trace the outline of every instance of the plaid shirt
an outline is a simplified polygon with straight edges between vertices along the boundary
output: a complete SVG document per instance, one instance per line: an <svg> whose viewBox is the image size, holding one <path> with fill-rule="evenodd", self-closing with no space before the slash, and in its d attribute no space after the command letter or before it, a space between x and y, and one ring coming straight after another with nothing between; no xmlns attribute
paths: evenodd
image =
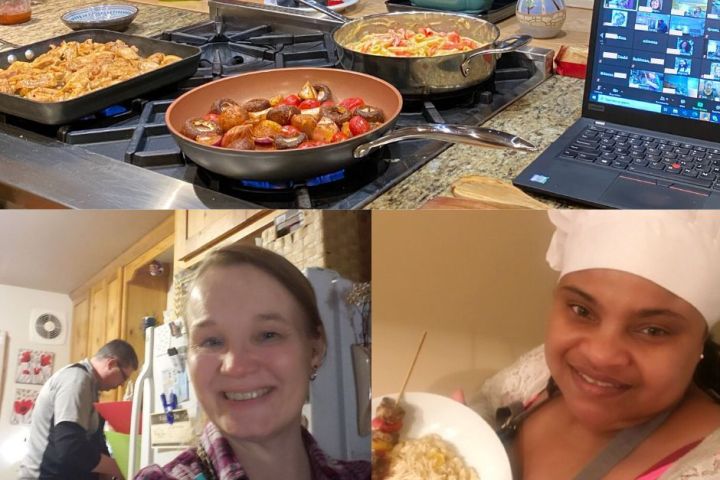
<svg viewBox="0 0 720 480"><path fill-rule="evenodd" d="M371 469L369 461L342 461L329 458L320 448L310 433L303 428L302 432L303 440L309 458L314 480L371 480ZM219 480L250 480L227 441L212 423L208 423L200 439L200 444L205 450ZM202 464L195 448L191 448L183 452L172 461L163 467L152 465L144 468L135 476L135 480L206 480L207 476L203 472Z"/></svg>

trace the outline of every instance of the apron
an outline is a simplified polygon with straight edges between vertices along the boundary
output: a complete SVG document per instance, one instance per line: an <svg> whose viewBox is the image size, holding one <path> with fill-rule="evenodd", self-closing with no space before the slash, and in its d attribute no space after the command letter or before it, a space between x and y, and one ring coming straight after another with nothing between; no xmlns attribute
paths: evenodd
<svg viewBox="0 0 720 480"><path fill-rule="evenodd" d="M672 412L672 408L659 414L650 420L642 424L627 428L617 433L605 448L575 476L573 480L600 480L647 438L667 419ZM552 398L560 393L554 382L551 378L546 389L531 407L527 408L520 402L516 402L505 407L498 409L496 417L500 426L496 432L506 447L512 442L524 419Z"/></svg>

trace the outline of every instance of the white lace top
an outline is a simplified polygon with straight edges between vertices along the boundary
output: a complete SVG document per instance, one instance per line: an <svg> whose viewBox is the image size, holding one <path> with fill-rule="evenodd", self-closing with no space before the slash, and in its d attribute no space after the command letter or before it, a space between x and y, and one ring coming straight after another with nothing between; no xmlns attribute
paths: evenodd
<svg viewBox="0 0 720 480"><path fill-rule="evenodd" d="M550 378L550 373L545 361L544 346L540 345L519 357L513 364L497 373L485 382L478 393L468 399L469 405L495 427L495 413L497 409L515 402L527 403L545 388ZM672 465L658 480L720 480L720 429L707 437L697 446Z"/></svg>

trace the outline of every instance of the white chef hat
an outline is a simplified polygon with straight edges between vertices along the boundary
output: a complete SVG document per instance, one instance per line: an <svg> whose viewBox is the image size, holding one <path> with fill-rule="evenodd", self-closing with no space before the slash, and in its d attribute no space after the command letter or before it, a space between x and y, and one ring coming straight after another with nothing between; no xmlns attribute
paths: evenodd
<svg viewBox="0 0 720 480"><path fill-rule="evenodd" d="M546 258L551 268L560 272L562 276L568 273L593 268L608 268L627 272L646 278L687 301L701 313L711 328L720 318L720 211L686 210L647 211L631 210L615 211L567 210L551 210L549 216L556 229L547 252Z"/></svg>

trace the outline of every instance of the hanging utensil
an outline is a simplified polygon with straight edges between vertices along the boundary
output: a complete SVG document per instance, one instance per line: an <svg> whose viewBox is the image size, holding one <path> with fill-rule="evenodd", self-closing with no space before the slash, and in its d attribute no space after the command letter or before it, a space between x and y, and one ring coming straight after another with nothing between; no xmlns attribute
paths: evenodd
<svg viewBox="0 0 720 480"><path fill-rule="evenodd" d="M314 0L296 0L297 2L307 6L341 22L346 23L350 22L352 19L332 10L326 6Z"/></svg>

